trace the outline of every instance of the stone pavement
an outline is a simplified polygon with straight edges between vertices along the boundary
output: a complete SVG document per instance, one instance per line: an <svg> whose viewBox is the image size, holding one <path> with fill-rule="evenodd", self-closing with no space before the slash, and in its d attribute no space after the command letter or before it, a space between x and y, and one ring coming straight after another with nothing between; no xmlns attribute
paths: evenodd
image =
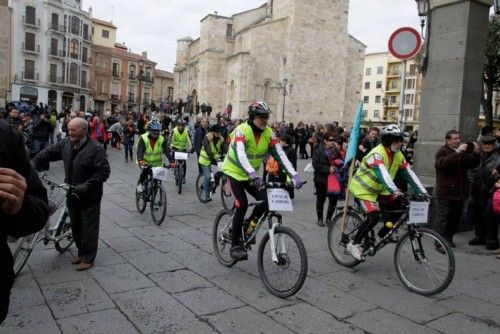
<svg viewBox="0 0 500 334"><path fill-rule="evenodd" d="M149 207L143 215L135 212L134 191L139 172L135 164L124 164L121 151L110 150L111 179L106 183L101 215L100 247L94 268L86 272L76 272L70 262L72 254L59 255L52 245L38 244L26 267L14 285L9 316L0 328L0 333L187 333L422 333L500 333L500 262L483 250L467 246L466 242L471 236L470 232L457 236L455 279L447 290L435 297L423 297L410 292L403 287L394 270L392 245L353 270L336 265L328 250L325 228L319 228L315 223L315 207L311 174L301 173L310 181L296 197L294 214L285 214L284 224L298 232L306 246L309 262L308 277L301 291L291 298L278 299L267 292L258 276L255 251L250 253L249 260L230 268L220 265L212 253L211 230L214 217L221 208L219 197L207 204L199 203L194 193L195 162L192 157L188 164L188 181L182 195L175 194L173 182L167 182L168 204L166 221L159 228L151 222ZM55 177L61 177L61 165L56 162L50 172ZM306 162L300 159L299 165L302 171Z"/></svg>

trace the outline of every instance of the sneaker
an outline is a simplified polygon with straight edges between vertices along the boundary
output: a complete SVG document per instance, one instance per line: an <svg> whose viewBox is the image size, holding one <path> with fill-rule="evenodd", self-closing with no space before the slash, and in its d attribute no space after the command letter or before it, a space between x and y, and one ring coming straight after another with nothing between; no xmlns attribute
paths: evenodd
<svg viewBox="0 0 500 334"><path fill-rule="evenodd" d="M322 219L320 219L317 221L317 225L321 227L324 227L325 225Z"/></svg>
<svg viewBox="0 0 500 334"><path fill-rule="evenodd" d="M474 238L467 243L472 246L481 245L485 245L486 243L485 239L481 239L476 237Z"/></svg>
<svg viewBox="0 0 500 334"><path fill-rule="evenodd" d="M232 246L230 250L230 256L234 259L238 261L248 260L248 256L247 252L240 246L238 245L236 246Z"/></svg>
<svg viewBox="0 0 500 334"><path fill-rule="evenodd" d="M362 259L363 250L360 244L354 244L352 240L347 246L347 251L351 253L351 254L356 260L361 261Z"/></svg>

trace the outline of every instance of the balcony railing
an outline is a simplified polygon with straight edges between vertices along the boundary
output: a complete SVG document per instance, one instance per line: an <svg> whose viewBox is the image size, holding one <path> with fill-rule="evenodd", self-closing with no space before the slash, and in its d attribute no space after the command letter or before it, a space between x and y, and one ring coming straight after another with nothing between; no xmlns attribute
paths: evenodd
<svg viewBox="0 0 500 334"><path fill-rule="evenodd" d="M136 103L136 98L132 96L133 97L129 96L127 100L128 103Z"/></svg>
<svg viewBox="0 0 500 334"><path fill-rule="evenodd" d="M30 72L28 73L24 71L22 71L22 79L26 81L39 81L39 73L35 72Z"/></svg>
<svg viewBox="0 0 500 334"><path fill-rule="evenodd" d="M150 83L154 83L154 78L150 76L144 76L142 79L142 81Z"/></svg>
<svg viewBox="0 0 500 334"><path fill-rule="evenodd" d="M55 75L49 75L48 78L48 82L52 84L63 84L63 77Z"/></svg>
<svg viewBox="0 0 500 334"><path fill-rule="evenodd" d="M136 74L132 73L129 73L128 79L129 78L131 80L137 80L137 78Z"/></svg>
<svg viewBox="0 0 500 334"><path fill-rule="evenodd" d="M59 58L63 58L67 55L66 54L64 50L50 50L49 52L49 56Z"/></svg>
<svg viewBox="0 0 500 334"><path fill-rule="evenodd" d="M48 29L49 29L50 32L64 34L65 32L65 27L64 25L60 25L53 23L55 24L51 24Z"/></svg>
<svg viewBox="0 0 500 334"><path fill-rule="evenodd" d="M115 71L114 70L112 74L113 78L120 79L122 76L123 78L123 72Z"/></svg>
<svg viewBox="0 0 500 334"><path fill-rule="evenodd" d="M25 15L23 15L22 20L23 24L27 26L38 28L40 28L41 22L40 18L37 17L33 20L35 21L29 20L28 21Z"/></svg>
<svg viewBox="0 0 500 334"><path fill-rule="evenodd" d="M23 52L28 53L35 54L39 54L40 52L40 45L38 44L32 46L32 49L31 46L26 45L24 41L22 44L22 48Z"/></svg>

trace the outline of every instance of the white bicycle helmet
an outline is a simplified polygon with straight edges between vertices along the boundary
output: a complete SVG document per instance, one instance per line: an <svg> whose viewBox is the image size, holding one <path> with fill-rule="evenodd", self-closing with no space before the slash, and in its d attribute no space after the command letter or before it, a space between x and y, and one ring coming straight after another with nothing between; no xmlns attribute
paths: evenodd
<svg viewBox="0 0 500 334"><path fill-rule="evenodd" d="M399 138L403 138L403 133L397 124L391 124L381 128L381 140L383 145L386 146L390 146L394 140L394 139Z"/></svg>

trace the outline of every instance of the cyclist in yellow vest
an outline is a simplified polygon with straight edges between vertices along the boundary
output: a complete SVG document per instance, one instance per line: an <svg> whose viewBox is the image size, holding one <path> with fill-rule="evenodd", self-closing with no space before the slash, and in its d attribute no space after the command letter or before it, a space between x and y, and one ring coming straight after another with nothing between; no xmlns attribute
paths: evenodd
<svg viewBox="0 0 500 334"><path fill-rule="evenodd" d="M401 173L402 178L410 185L417 194L427 194L427 192L405 159L401 149L403 142L403 133L397 125L388 125L381 129L381 143L370 151L362 160L358 169L351 181L349 186L349 190L359 202L366 214L366 220L363 225L359 228L353 240L347 245L347 249L357 261L362 259L363 250L361 243L363 240L379 221L380 204L393 208L401 207L404 194L400 191L393 181L398 173Z"/></svg>
<svg viewBox="0 0 500 334"><path fill-rule="evenodd" d="M248 255L240 243L244 218L248 205L246 191L258 201L266 201L255 206L249 221L257 221L267 208L267 192L262 187L264 183L263 179L256 174L262 164L264 156L269 152L281 167L292 179L296 188L302 187L303 183L287 157L280 144L279 140L267 125L271 111L266 103L262 101L255 101L250 104L248 112L249 117L248 121L239 125L231 135L231 143L221 169L228 177L229 182L235 201L235 211L232 224L232 246L230 252L231 257L237 260L246 260Z"/></svg>
<svg viewBox="0 0 500 334"><path fill-rule="evenodd" d="M157 121L151 121L147 128L147 132L139 137L137 152L137 161L140 166L159 167L163 165L163 160L162 155L167 153L167 148L165 138L160 134L161 128L161 124ZM141 173L136 191L141 192L144 190L143 184L147 179L149 175L152 175L152 168L144 168Z"/></svg>
<svg viewBox="0 0 500 334"><path fill-rule="evenodd" d="M209 201L211 200L210 188L211 174L211 165L217 165L218 161L222 158L225 153L226 149L225 150L224 140L221 135L221 130L218 125L214 125L209 128L208 132L205 136L202 141L202 145L198 161L202 169L204 177L204 191L206 200Z"/></svg>
<svg viewBox="0 0 500 334"><path fill-rule="evenodd" d="M185 121L180 118L177 121L177 125L172 131L169 135L167 142L167 148L169 151L168 155L170 162L175 162L174 155L175 152L187 152L188 142L191 147L189 154L194 152L193 142L190 134L186 126ZM184 166L183 175L184 173L183 183L185 183L185 179L187 166L187 162Z"/></svg>

